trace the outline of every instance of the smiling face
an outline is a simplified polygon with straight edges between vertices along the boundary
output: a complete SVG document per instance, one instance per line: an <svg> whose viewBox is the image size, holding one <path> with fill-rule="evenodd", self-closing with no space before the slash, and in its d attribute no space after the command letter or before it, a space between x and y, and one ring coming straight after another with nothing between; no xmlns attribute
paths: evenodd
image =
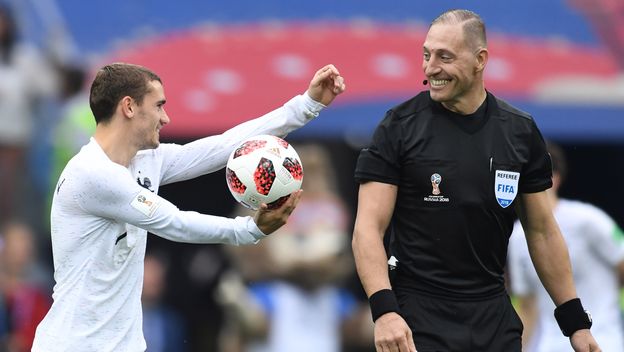
<svg viewBox="0 0 624 352"><path fill-rule="evenodd" d="M462 23L436 23L430 27L423 46L423 69L430 85L430 94L432 99L441 103L450 110L465 114L474 112L482 102L485 93L482 74L487 58L487 50L470 44L465 37Z"/></svg>
<svg viewBox="0 0 624 352"><path fill-rule="evenodd" d="M136 116L136 121L137 137L140 141L139 150L146 149L153 149L159 147L159 130L171 121L165 111L164 106L166 100L162 84L158 81L153 80L148 83L149 91L143 98L142 102L139 104L135 102Z"/></svg>

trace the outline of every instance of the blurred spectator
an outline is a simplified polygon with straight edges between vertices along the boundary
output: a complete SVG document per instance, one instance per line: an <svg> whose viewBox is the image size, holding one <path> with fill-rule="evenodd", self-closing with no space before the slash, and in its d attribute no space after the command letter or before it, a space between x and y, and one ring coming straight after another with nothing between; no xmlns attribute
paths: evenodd
<svg viewBox="0 0 624 352"><path fill-rule="evenodd" d="M615 0L569 0L570 3L585 15L592 25L597 34L611 52L613 57L619 65L620 69L624 70L624 2Z"/></svg>
<svg viewBox="0 0 624 352"><path fill-rule="evenodd" d="M30 227L23 223L17 222L10 222L0 230L0 285L3 302L9 319L5 322L8 326L9 334L8 343L10 352L30 351L36 328L47 312L51 304L49 297L51 277L37 262L37 257L35 249L35 238ZM0 317L0 329L3 321Z"/></svg>
<svg viewBox="0 0 624 352"><path fill-rule="evenodd" d="M46 197L48 207L45 216L49 216L52 198L56 184L62 171L69 160L79 151L81 147L89 142L89 138L95 130L95 119L90 109L88 98L88 93L85 89L86 75L86 70L79 65L58 66L59 77L61 86L61 93L59 99L58 116L54 120L54 126L46 133L47 140L40 140L38 144L40 151L38 161L41 178L39 182ZM48 163L48 168L40 165Z"/></svg>
<svg viewBox="0 0 624 352"><path fill-rule="evenodd" d="M592 205L578 201L559 198L558 193L567 173L567 165L563 149L552 143L547 144L553 166L553 186L548 192L552 202L554 215L561 229L569 250L574 278L579 296L583 298L584 306L591 314L593 318L592 334L600 345L603 351L624 351L624 328L618 302L619 288L624 277L624 234L615 221L600 209ZM509 252L509 272L512 293L518 298L518 312L525 326L523 340L524 350L532 352L549 352L570 351L570 346L567 338L563 336L553 316L554 304L542 286L532 265L522 227L517 222L510 239Z"/></svg>
<svg viewBox="0 0 624 352"><path fill-rule="evenodd" d="M60 84L57 99L50 101L46 105L45 114L40 119L29 154L29 169L32 174L32 188L37 192L33 195L42 201L35 204L41 204L40 208L31 205L30 209L34 212L40 211L42 216L36 220L42 222L40 229L42 233L49 233L49 219L51 202L57 182L61 172L67 163L79 150L84 145L88 143L90 137L95 130L95 120L89 106L88 97L88 92L84 89L86 80L86 71L79 63L56 64L55 69ZM44 244L50 244L46 240Z"/></svg>
<svg viewBox="0 0 624 352"><path fill-rule="evenodd" d="M255 352L317 351L332 352L342 351L346 346L372 341L372 328L367 305L358 302L352 294L343 288L344 280L355 270L349 249L349 217L346 207L335 189L333 169L327 151L316 145L300 145L295 148L301 158L304 168L303 196L286 225L261 243L250 247L228 248L232 253L240 273L226 273L219 289L220 298L230 319L228 329L224 332L221 350Z"/></svg>
<svg viewBox="0 0 624 352"><path fill-rule="evenodd" d="M218 335L223 323L223 313L215 299L214 293L227 264L224 254L224 246L207 245L196 248L185 246L179 247L178 258L182 263L181 267L185 268L185 274L176 279L181 280L186 288L190 286L189 290L172 290L172 296L176 296L176 304L184 312L188 322L192 351L201 352L227 352L218 347Z"/></svg>
<svg viewBox="0 0 624 352"><path fill-rule="evenodd" d="M61 172L67 163L80 149L84 144L88 143L90 137L95 130L95 119L89 107L88 92L84 89L86 80L86 70L79 66L65 66L59 69L62 91L61 102L62 100L61 115L52 134L53 160L51 182L56 183Z"/></svg>
<svg viewBox="0 0 624 352"><path fill-rule="evenodd" d="M0 183L0 224L15 215L19 210L24 211L28 201L24 194L30 194L26 186L29 182L25 162L29 144L33 135L39 103L53 95L56 85L55 74L49 62L32 46L20 41L17 31L17 26L10 10L7 6L0 3L0 127Z"/></svg>
<svg viewBox="0 0 624 352"><path fill-rule="evenodd" d="M9 320L8 309L1 290L0 291L0 352L4 352L8 350L8 346L10 334L9 325ZM0 289L3 287L2 278L0 275ZM0 242L0 248L2 245Z"/></svg>
<svg viewBox="0 0 624 352"><path fill-rule="evenodd" d="M161 255L148 253L145 257L144 264L144 281L142 294L143 316L143 329L148 352L182 352L187 351L186 328L184 323L179 313L172 308L163 303L163 295L165 291L167 268L168 270L167 261Z"/></svg>

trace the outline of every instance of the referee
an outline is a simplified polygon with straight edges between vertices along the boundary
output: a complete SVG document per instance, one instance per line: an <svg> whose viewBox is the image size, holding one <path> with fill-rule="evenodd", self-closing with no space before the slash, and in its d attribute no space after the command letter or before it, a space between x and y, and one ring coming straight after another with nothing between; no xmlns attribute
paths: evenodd
<svg viewBox="0 0 624 352"><path fill-rule="evenodd" d="M504 271L508 241L516 214L521 221L533 262L543 284L557 307L554 314L564 335L569 337L574 351L601 351L590 332L591 321L576 294L567 250L558 226L553 217L546 190L551 187L551 163L542 137L531 116L514 108L485 90L483 76L488 54L484 23L477 14L466 10L452 10L444 13L432 22L423 45L423 67L430 89L389 110L377 128L370 146L361 151L355 173L356 180L360 183L358 208L353 240L353 249L358 273L369 299L375 325L375 345L378 352L402 351L505 352L521 351L522 324L511 304L504 285ZM384 241L386 231L389 235L391 280Z"/></svg>

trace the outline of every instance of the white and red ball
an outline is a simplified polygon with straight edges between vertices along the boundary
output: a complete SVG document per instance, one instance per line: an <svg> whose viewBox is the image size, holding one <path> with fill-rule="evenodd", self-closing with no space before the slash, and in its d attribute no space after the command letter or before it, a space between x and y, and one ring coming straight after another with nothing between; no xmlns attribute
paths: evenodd
<svg viewBox="0 0 624 352"><path fill-rule="evenodd" d="M226 166L226 181L229 189L235 199L243 205L256 211L262 203L266 203L270 209L277 208L283 204L291 194L301 188L303 177L303 170L301 160L293 147L286 141L278 137L267 135L259 135L248 139L243 142L231 153Z"/></svg>

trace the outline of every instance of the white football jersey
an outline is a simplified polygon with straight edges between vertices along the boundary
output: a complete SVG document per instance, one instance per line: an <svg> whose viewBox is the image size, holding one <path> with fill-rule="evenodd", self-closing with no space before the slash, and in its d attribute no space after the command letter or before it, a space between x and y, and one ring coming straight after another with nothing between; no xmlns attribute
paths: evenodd
<svg viewBox="0 0 624 352"><path fill-rule="evenodd" d="M590 312L593 318L592 334L599 344L603 351L624 352L624 332L618 300L619 292L617 265L624 260L624 239L618 226L605 212L589 204L571 200L561 199L553 211L567 245L570 256L577 293L586 309ZM512 293L516 295L536 295L539 313L529 351L536 352L554 352L571 350L569 339L563 335L557 324L553 314L555 308L554 304L541 283L530 259L522 227L517 221L509 245L509 267Z"/></svg>
<svg viewBox="0 0 624 352"><path fill-rule="evenodd" d="M292 99L282 107L259 118L242 124L220 135L208 137L184 145L162 144L156 149L140 151L127 168L111 161L93 137L67 165L59 178L54 195L51 214L51 235L56 284L54 288L52 306L37 329L33 347L34 352L75 351L145 351L146 345L142 331L141 293L143 280L143 262L148 231L161 237L180 242L199 243L253 244L264 236L251 217L226 218L179 210L176 206L157 195L159 186L192 178L222 169L225 165L231 151L244 139L261 134L271 134L283 137L318 115L323 106L304 94Z"/></svg>

